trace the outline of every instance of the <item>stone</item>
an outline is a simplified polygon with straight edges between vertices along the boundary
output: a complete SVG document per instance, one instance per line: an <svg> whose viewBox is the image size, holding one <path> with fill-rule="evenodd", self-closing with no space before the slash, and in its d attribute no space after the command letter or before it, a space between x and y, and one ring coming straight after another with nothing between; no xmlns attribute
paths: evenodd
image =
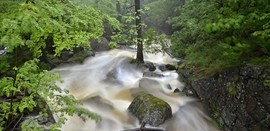
<svg viewBox="0 0 270 131"><path fill-rule="evenodd" d="M60 59L65 61L72 57L74 54L72 51L62 51L60 57Z"/></svg>
<svg viewBox="0 0 270 131"><path fill-rule="evenodd" d="M139 80L139 88L146 89L157 89L155 90L160 89L162 88L162 87L161 83L158 81L154 79L148 78L143 78Z"/></svg>
<svg viewBox="0 0 270 131"><path fill-rule="evenodd" d="M101 51L105 51L110 49L109 42L105 37L101 37L99 40L95 39L96 40L91 40L91 46L92 50L96 52Z"/></svg>
<svg viewBox="0 0 270 131"><path fill-rule="evenodd" d="M145 62L144 65L147 69L148 68L149 71L152 72L156 70L156 68L153 63L149 62Z"/></svg>
<svg viewBox="0 0 270 131"><path fill-rule="evenodd" d="M174 93L179 93L180 91L177 87L174 91Z"/></svg>
<svg viewBox="0 0 270 131"><path fill-rule="evenodd" d="M121 130L124 131L166 131L163 129L151 127L142 127L144 128L139 128L131 129Z"/></svg>
<svg viewBox="0 0 270 131"><path fill-rule="evenodd" d="M193 89L198 96L199 99L208 106L211 113L221 127L224 127L221 129L225 131L236 130L248 130L252 129L257 130L270 130L270 121L269 100L270 88L264 84L265 80L270 78L270 72L265 69L261 67L249 66L243 65L243 66L226 69L212 76L209 76L195 80L188 79L187 82L190 82L190 89Z"/></svg>
<svg viewBox="0 0 270 131"><path fill-rule="evenodd" d="M160 78L165 76L163 75L158 73L152 72L144 72L143 75L143 77L153 77Z"/></svg>
<svg viewBox="0 0 270 131"><path fill-rule="evenodd" d="M177 69L174 65L168 64L164 65L160 65L159 68L161 71L168 71L177 70Z"/></svg>
<svg viewBox="0 0 270 131"><path fill-rule="evenodd" d="M166 70L177 70L177 69L174 65L168 64L167 64L164 66L168 69Z"/></svg>
<svg viewBox="0 0 270 131"><path fill-rule="evenodd" d="M140 124L145 125L143 124L148 124L152 126L157 126L162 124L168 119L172 117L172 111L170 105L164 101L150 94L145 93L141 93L137 95L129 106L128 109L129 112L139 120Z"/></svg>

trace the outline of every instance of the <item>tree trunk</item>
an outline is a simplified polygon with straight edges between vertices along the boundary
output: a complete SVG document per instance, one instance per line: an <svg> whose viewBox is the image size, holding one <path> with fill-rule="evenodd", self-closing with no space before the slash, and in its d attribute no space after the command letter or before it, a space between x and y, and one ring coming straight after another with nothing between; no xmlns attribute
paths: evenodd
<svg viewBox="0 0 270 131"><path fill-rule="evenodd" d="M143 50L142 35L141 19L140 4L140 0L135 0L135 11L136 23L137 37L136 41L137 45L137 59L136 57L137 64L141 64L144 63L143 54Z"/></svg>
<svg viewBox="0 0 270 131"><path fill-rule="evenodd" d="M97 0L95 1L96 7L98 10L99 8L99 0Z"/></svg>
<svg viewBox="0 0 270 131"><path fill-rule="evenodd" d="M117 19L120 23L122 18L122 14L121 7L120 0L117 0L116 5L117 12L118 14Z"/></svg>

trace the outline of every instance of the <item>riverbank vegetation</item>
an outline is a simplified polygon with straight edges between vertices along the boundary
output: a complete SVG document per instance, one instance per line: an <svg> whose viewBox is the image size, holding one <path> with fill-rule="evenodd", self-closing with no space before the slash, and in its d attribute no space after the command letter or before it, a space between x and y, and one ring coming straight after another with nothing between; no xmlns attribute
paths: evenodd
<svg viewBox="0 0 270 131"><path fill-rule="evenodd" d="M269 70L270 56L270 27L269 23L270 17L270 5L269 1L265 0L238 1L236 0L212 0L208 1L204 0L194 0L192 1L186 1L184 5L177 7L175 11L176 16L171 18L170 21L172 23L174 30L172 37L174 44L174 53L179 57L184 57L186 61L186 66L194 69L199 72L203 72L207 73L219 71L226 68L245 64L249 64L267 67Z"/></svg>

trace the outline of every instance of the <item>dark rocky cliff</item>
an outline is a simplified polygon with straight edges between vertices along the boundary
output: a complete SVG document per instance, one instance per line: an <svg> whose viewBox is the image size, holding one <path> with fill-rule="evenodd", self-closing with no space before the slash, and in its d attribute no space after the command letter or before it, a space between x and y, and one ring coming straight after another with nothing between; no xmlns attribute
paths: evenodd
<svg viewBox="0 0 270 131"><path fill-rule="evenodd" d="M192 74L186 73L180 73L183 80L188 84L185 90L188 95L192 95L197 97L208 107L212 117L216 120L219 125L221 129L228 131L270 131L270 86L265 84L265 80L270 79L270 72L261 67L243 66L240 67L228 69L218 74L197 80L190 80L189 77Z"/></svg>

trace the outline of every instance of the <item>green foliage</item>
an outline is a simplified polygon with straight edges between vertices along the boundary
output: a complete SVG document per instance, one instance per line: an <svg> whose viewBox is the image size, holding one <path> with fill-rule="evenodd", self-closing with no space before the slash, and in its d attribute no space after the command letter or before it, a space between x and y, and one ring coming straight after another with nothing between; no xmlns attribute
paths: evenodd
<svg viewBox="0 0 270 131"><path fill-rule="evenodd" d="M7 123L10 117L11 116L15 116L20 113L26 113L27 111L31 111L35 108L41 109L40 114L47 114L47 110L43 106L44 103L40 103L40 100L44 100L52 112L56 114L59 117L57 123L53 124L50 128L58 129L64 122L66 120L65 115L70 115L77 114L83 118L92 118L100 121L100 117L95 114L88 111L88 110L77 107L78 102L73 96L69 95L67 90L63 90L59 87L56 84L59 79L58 75L52 72L45 71L41 71L36 64L39 61L35 60L31 60L27 62L21 67L12 69L15 73L15 77L5 77L0 80L0 92L2 97L9 98L13 99L13 102L4 102L0 103L1 110L0 117L1 120L6 120ZM24 123L28 123L28 124L23 125L23 130L34 130L41 128L36 124L29 124L34 122L30 119ZM5 123L1 123L0 127L4 127Z"/></svg>
<svg viewBox="0 0 270 131"><path fill-rule="evenodd" d="M16 1L0 1L0 47L6 47L8 53L0 56L0 100L4 99L0 103L0 130L8 130L16 126L20 122L15 119L34 110L39 109L40 115L44 117L48 117L48 112L50 111L59 117L57 123L50 125L50 130L58 130L66 120L65 116L76 114L84 120L89 117L97 120L101 120L99 116L85 109L78 106L79 102L65 90L63 90L56 85L59 80L59 76L55 73L40 69L38 65L42 65L38 60L47 49L52 47L55 51L51 54L59 55L62 50L71 50L75 47L81 47L90 48L89 39L97 39L103 35L105 25L113 29L119 29L119 24L117 20L91 7L83 6L79 6L75 3L69 0L34 0L34 2ZM28 119L22 124L23 130L39 130L44 127L39 126L36 119Z"/></svg>
<svg viewBox="0 0 270 131"><path fill-rule="evenodd" d="M168 42L169 44L167 36L163 34L158 32L154 29L152 28L148 28L144 33L143 40L144 38L144 41L145 51L151 53L162 52L166 51L167 48L169 48Z"/></svg>
<svg viewBox="0 0 270 131"><path fill-rule="evenodd" d="M81 5L85 5L90 6L96 9L101 10L101 11L106 13L112 16L117 16L116 4L115 4L117 0L72 0L77 2Z"/></svg>
<svg viewBox="0 0 270 131"><path fill-rule="evenodd" d="M270 79L266 79L268 80L265 80L264 84L266 87L270 87Z"/></svg>
<svg viewBox="0 0 270 131"><path fill-rule="evenodd" d="M255 59L266 58L264 62L269 62L270 51L269 36L269 15L270 7L269 1L264 0L238 1L233 0L221 1L209 0L211 1L203 0L191 0L186 2L184 6L180 6L176 11L179 15L171 19L171 22L176 30L173 35L173 46L175 54L180 57L185 57L189 66L195 68L200 71L215 71L232 66L249 63Z"/></svg>
<svg viewBox="0 0 270 131"><path fill-rule="evenodd" d="M46 42L49 38L53 38L53 47L56 49L54 50L57 56L64 49L70 50L76 47L81 46L89 48L89 39L94 39L98 38L103 34L104 30L103 22L108 19L109 22L112 22L111 18L94 9L90 7L79 7L74 3L68 0L63 1L53 0L45 0L41 1L35 1L35 3L23 3L17 6L18 10L17 12L7 12L8 17L6 17L2 20L2 24L0 29L1 39L0 44L8 49L8 52L13 52L15 48L23 47L24 46L30 49L34 56L38 57L41 56L42 49L48 46Z"/></svg>

